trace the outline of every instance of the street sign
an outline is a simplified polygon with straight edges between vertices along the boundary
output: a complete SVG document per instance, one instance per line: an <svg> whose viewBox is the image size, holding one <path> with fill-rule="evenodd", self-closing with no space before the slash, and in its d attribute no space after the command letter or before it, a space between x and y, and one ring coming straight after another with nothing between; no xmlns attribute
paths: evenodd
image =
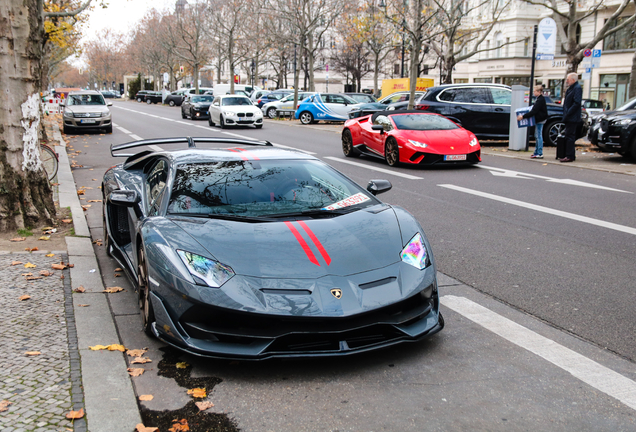
<svg viewBox="0 0 636 432"><path fill-rule="evenodd" d="M590 80L591 78L591 68L586 68L582 75L582 79L585 80Z"/></svg>
<svg viewBox="0 0 636 432"><path fill-rule="evenodd" d="M592 55L592 51L590 49L586 49L585 51L584 49L584 56L586 57L590 57Z"/></svg>
<svg viewBox="0 0 636 432"><path fill-rule="evenodd" d="M600 56L598 57L592 57L591 66L592 68L596 68L600 67L600 62L601 58Z"/></svg>
<svg viewBox="0 0 636 432"><path fill-rule="evenodd" d="M551 18L545 18L539 23L538 27L537 48L537 53L546 54L555 54L556 39L557 32L557 28L555 20Z"/></svg>
<svg viewBox="0 0 636 432"><path fill-rule="evenodd" d="M536 60L553 60L554 58L554 54L548 54L538 53L536 56Z"/></svg>
<svg viewBox="0 0 636 432"><path fill-rule="evenodd" d="M593 58L598 57L600 58L602 54L602 50L600 49L594 49L592 52L592 56Z"/></svg>

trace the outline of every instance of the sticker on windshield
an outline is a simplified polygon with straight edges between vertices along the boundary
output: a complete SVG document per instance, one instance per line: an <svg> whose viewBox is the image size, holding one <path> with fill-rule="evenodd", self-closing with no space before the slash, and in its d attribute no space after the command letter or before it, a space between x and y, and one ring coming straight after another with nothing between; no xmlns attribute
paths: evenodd
<svg viewBox="0 0 636 432"><path fill-rule="evenodd" d="M343 208L361 203L370 200L368 196L362 193L358 193L340 201L330 205L323 208L325 210L333 210Z"/></svg>

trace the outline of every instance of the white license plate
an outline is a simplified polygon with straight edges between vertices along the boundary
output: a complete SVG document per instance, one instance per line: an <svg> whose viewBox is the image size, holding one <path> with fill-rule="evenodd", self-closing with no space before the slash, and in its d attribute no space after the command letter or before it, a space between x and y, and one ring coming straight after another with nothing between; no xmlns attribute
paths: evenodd
<svg viewBox="0 0 636 432"><path fill-rule="evenodd" d="M445 155L444 158L445 161L458 161L465 160L467 159L467 155Z"/></svg>
<svg viewBox="0 0 636 432"><path fill-rule="evenodd" d="M81 118L80 123L85 124L96 123L96 120L94 119L82 119Z"/></svg>

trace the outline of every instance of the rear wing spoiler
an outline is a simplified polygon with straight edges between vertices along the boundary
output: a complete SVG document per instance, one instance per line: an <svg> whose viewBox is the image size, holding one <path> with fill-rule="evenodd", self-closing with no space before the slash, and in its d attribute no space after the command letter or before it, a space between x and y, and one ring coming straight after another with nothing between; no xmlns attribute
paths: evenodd
<svg viewBox="0 0 636 432"><path fill-rule="evenodd" d="M273 146L269 141L263 141L229 138L193 137L176 137L174 138L169 138L142 140L110 146L111 156L116 157L132 157L138 155L152 153L148 151L143 151L139 153L114 153L119 151L138 147L149 146L149 147L168 144L187 144L187 148L196 148L196 143L216 143L221 144L244 145L267 146ZM155 151L162 151L163 149L155 149Z"/></svg>

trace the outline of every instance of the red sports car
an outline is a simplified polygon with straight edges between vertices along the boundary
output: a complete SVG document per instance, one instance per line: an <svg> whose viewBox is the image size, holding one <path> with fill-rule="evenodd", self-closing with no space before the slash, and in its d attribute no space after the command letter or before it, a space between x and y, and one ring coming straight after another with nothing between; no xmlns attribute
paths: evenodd
<svg viewBox="0 0 636 432"><path fill-rule="evenodd" d="M342 134L343 154L348 157L356 157L362 154L384 158L391 167L399 163L420 164L443 164L468 163L475 164L481 161L479 142L474 134L441 115L430 113L407 111L381 111L367 116L346 120Z"/></svg>

